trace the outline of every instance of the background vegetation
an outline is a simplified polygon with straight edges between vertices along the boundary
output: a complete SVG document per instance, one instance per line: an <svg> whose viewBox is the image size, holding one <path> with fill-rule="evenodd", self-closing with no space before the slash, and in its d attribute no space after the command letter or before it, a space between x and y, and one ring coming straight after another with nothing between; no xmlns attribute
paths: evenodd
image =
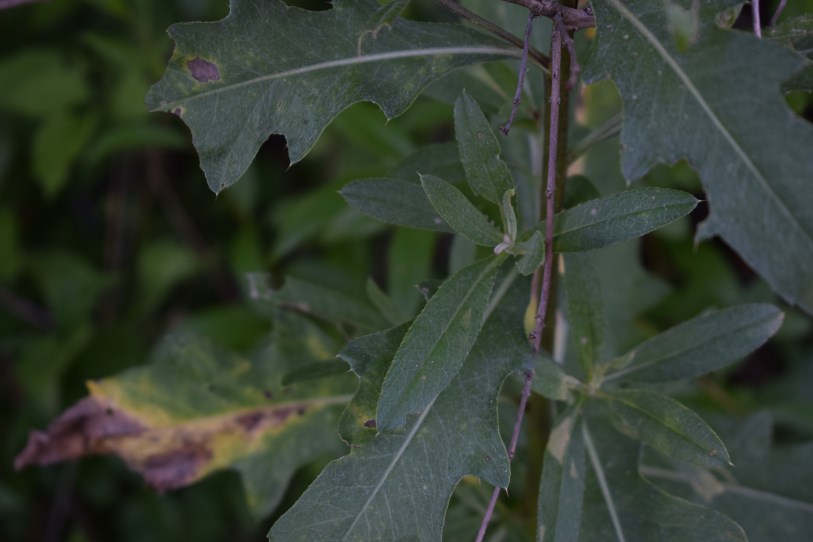
<svg viewBox="0 0 813 542"><path fill-rule="evenodd" d="M166 114L148 114L143 104L148 87L162 76L172 45L164 31L172 22L223 18L229 8L223 0L89 0L56 2L0 11L0 540L263 540L273 519L293 502L320 470L328 456L297 473L278 512L258 523L248 514L239 480L232 472L219 472L199 484L159 497L117 459L104 457L15 473L13 462L31 428L42 427L86 393L85 383L143 363L158 339L170 330L192 329L206 334L218 345L246 354L266 337L271 325L263 313L245 301L245 273L263 269L279 277L316 279L352 296L363 297L370 276L383 287L444 276L468 248L452 245L450 236L396 231L349 208L336 191L350 180L385 175L422 144L453 138L451 101L455 96L438 85L402 117L385 124L383 115L371 104L358 104L340 115L304 162L288 168L284 138L272 136L243 180L216 197L208 190L182 122ZM602 257L601 274L615 284L605 302L618 312L617 329L612 334L620 349L715 306L758 301L782 302L720 241L693 244L693 228L707 212L703 204L690 217ZM768 344L729 370L675 391L715 426L715 420L741 419L766 410L775 417L774 436L778 444L798 443L813 439L813 337L810 318L789 308L783 328ZM615 139L602 144L580 169L605 191L623 187ZM584 94L590 100L589 116L575 103L572 113L580 126L573 141L619 109L618 97L609 83L600 83ZM641 181L643 184L684 189L702 198L698 177L685 164L658 168ZM483 104L506 117L513 92L513 64L503 72L492 71L498 85L492 104ZM462 483L449 515L465 517L466 500L481 506L490 490ZM412 1L407 16L418 19L451 20L431 1ZM813 100L805 93L787 97L796 112L813 121ZM405 307L417 308L420 298L416 291L389 292ZM813 1L792 1L785 18L813 11ZM534 511L507 501L518 519ZM736 432L727 422L716 423L723 436ZM508 7L509 17L525 18L520 8ZM295 2L318 10L325 2ZM590 44L583 36L577 46L585 53ZM540 447L524 438L520 447ZM775 7L764 1L766 16Z"/></svg>

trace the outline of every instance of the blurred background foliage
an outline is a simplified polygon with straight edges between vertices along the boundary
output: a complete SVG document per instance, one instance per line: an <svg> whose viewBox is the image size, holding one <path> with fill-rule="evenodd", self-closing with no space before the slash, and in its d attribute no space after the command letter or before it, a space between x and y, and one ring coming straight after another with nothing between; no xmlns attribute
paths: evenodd
<svg viewBox="0 0 813 542"><path fill-rule="evenodd" d="M288 169L284 138L272 136L243 180L216 198L208 190L184 125L171 115L147 113L142 102L150 84L160 77L173 47L164 29L178 21L219 19L228 13L226 0L78 0L37 4L0 12L0 539L7 541L263 540L273 516L257 526L247 511L239 482L234 473L219 473L190 488L159 497L115 458L97 458L15 473L12 464L30 429L40 428L86 393L84 381L114 374L143 362L154 344L168 331L191 328L232 351L247 352L267 336L272 323L243 301L243 284L247 271L270 271L277 280L293 275L368 301L367 280L373 278L406 313L415 313L421 300L412 283L441 276L473 257L473 249L451 237L389 228L350 209L336 192L346 181L384 175L423 145L452 139L451 106L459 81L438 85L405 115L390 122L371 104L354 105L334 122L305 161ZM640 241L596 253L609 314L610 351L622 351L639 340L710 308L760 300L781 302L722 242L693 243L693 230L707 211L702 205L689 217ZM779 335L742 364L679 389L681 399L711 416L729 420L765 409L773 413L780 443L813 438L813 339L809 318L791 309ZM610 83L599 83L572 104L574 143L621 109L617 94ZM589 177L599 193L612 193L626 186L618 167L618 141L613 139L597 145L572 171ZM449 513L447 531L452 540L478 522L489 490L474 483L460 484ZM485 68L489 83L475 95L495 118L507 117L516 66L510 63ZM639 183L685 189L702 198L700 182L687 165L658 167ZM500 504L508 538L522 537L522 523L535 508ZM518 177L533 173L528 157L516 150L528 136L519 131L503 145ZM298 472L280 509L289 506L319 471L323 461ZM429 0L413 1L407 16L452 21ZM523 23L523 11L501 5L499 13L481 9L483 16ZM787 97L796 112L813 119L810 95L797 94ZM528 478L520 470L540 467L516 464L512 491L521 495ZM790 2L785 18L813 11L813 0ZM545 445L524 434L521 446L533 450ZM525 104L525 125L534 128L533 107ZM322 10L328 3L300 1L296 4ZM512 403L507 402L500 415L513 421ZM586 55L590 39L581 35L578 45ZM775 7L764 1L766 16Z"/></svg>

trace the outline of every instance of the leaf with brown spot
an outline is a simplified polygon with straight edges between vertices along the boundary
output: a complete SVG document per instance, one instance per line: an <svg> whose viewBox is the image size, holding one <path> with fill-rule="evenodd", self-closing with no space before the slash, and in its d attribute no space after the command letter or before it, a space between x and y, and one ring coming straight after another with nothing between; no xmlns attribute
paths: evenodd
<svg viewBox="0 0 813 542"><path fill-rule="evenodd" d="M285 313L277 317L270 345L250 359L219 351L207 339L189 334L169 336L158 349L150 363L103 380L88 383L89 395L65 411L44 431L32 431L25 449L16 457L15 466L18 470L30 465L45 465L95 454L116 454L151 486L161 492L190 485L216 470L233 469L241 473L250 507L256 516L266 515L278 503L293 472L300 466L324 455L339 455L344 449L335 429L339 414L356 386L353 376L333 376L285 387L282 378L296 366L329 362L338 345L302 316Z"/></svg>

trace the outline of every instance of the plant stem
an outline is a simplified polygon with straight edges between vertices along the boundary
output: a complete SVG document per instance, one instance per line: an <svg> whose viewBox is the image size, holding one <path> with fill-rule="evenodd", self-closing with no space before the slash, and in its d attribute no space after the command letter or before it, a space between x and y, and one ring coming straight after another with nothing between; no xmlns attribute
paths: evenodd
<svg viewBox="0 0 813 542"><path fill-rule="evenodd" d="M500 130L504 135L508 135L509 131L518 111L521 100L527 66L527 60L530 40L532 33L534 15L529 12L524 38L524 42L523 53L520 66L516 91L512 104L512 109L508 121Z"/></svg>
<svg viewBox="0 0 813 542"><path fill-rule="evenodd" d="M762 38L761 30L760 9L760 5L759 0L751 0L752 12L753 25L754 33L758 38Z"/></svg>
<svg viewBox="0 0 813 542"><path fill-rule="evenodd" d="M541 279L541 289L535 327L531 335L533 353L539 353L542 345L542 336L545 326L550 298L554 257L553 252L553 236L557 181L559 176L558 159L559 150L558 145L560 124L559 115L561 100L562 75L561 71L564 36L567 31L561 13L553 16L554 22L551 45L551 78L549 138L547 180L545 192L546 206L546 235L545 242L546 256ZM532 381L535 375L534 369L525 372L525 380L517 415L508 452L509 462L514 457L525 410L530 394ZM495 487L477 534L476 542L482 542L494 510L501 488Z"/></svg>
<svg viewBox="0 0 813 542"><path fill-rule="evenodd" d="M436 2L449 11L458 15L478 25L506 41L520 48L525 48L527 44L527 39L525 42L506 30L490 21L474 13L452 0L436 0ZM543 53L533 47L528 47L527 57L529 56L542 68L544 72L548 73L550 62L549 58Z"/></svg>
<svg viewBox="0 0 813 542"><path fill-rule="evenodd" d="M579 9L562 5L556 0L503 0L503 1L525 7L536 16L541 16L553 19L556 15L561 15L564 26L569 30L575 30L583 28L587 28L595 26L595 20L591 8Z"/></svg>
<svg viewBox="0 0 813 542"><path fill-rule="evenodd" d="M776 25L781 14L784 10L787 4L787 0L781 0L780 3L770 21L770 26L774 26Z"/></svg>

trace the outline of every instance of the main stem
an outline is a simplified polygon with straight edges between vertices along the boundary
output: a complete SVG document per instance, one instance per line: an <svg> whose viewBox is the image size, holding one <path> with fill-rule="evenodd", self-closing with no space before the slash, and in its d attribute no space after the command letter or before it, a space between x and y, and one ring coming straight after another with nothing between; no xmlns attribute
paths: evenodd
<svg viewBox="0 0 813 542"><path fill-rule="evenodd" d="M554 19L551 46L551 80L548 161L545 195L546 211L545 261L542 268L541 287L534 329L530 337L533 351L537 355L542 348L542 337L545 327L550 299L554 258L553 245L554 220L556 204L556 193L558 174L558 159L559 121L561 100L562 50L563 41L566 30L561 14L555 14ZM524 414L535 374L533 368L525 372L525 379L517 417L508 451L509 461L514 457ZM493 491L476 538L476 542L481 542L484 538L498 499L501 488L496 486Z"/></svg>

